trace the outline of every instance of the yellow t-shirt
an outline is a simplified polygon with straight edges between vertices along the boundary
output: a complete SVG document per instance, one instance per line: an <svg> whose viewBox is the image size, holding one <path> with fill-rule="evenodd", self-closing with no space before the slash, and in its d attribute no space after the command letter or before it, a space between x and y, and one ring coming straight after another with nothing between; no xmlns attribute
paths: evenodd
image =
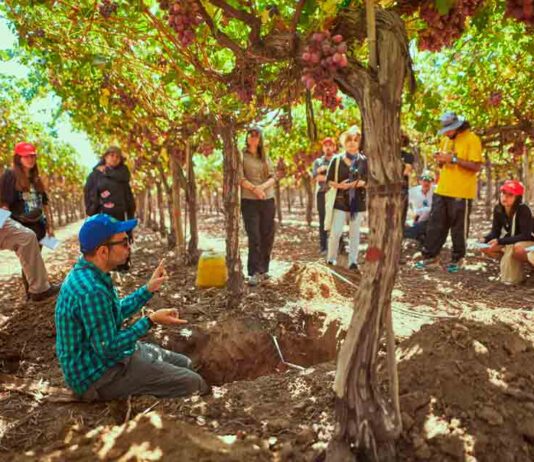
<svg viewBox="0 0 534 462"><path fill-rule="evenodd" d="M477 194L477 173L452 164L446 164L441 169L438 184L435 192L440 195L449 197L469 199L474 199ZM445 152L454 152L459 159L471 162L482 162L482 145L479 137L469 129L457 135L453 141L447 137L443 138L440 143L440 151Z"/></svg>

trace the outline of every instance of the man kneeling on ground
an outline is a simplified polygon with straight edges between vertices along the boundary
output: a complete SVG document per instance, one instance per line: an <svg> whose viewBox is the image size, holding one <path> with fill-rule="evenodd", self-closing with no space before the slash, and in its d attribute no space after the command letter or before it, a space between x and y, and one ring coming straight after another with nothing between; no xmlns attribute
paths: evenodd
<svg viewBox="0 0 534 462"><path fill-rule="evenodd" d="M191 360L185 356L139 341L154 324L169 325L180 325L187 322L179 318L178 311L173 309L161 309L139 319L127 327L122 327L122 323L140 310L161 286L167 277L162 262L156 269L147 284L125 297L119 300L109 272L126 261L130 253L130 241L127 233L137 225L137 220L118 221L108 215L98 214L87 219L80 230L79 237L82 256L68 275L62 287L57 301L55 318L57 335L56 344L57 356L68 386L83 400L110 400L145 394L166 398L190 395L196 392L205 393L209 389L202 377L191 369Z"/></svg>

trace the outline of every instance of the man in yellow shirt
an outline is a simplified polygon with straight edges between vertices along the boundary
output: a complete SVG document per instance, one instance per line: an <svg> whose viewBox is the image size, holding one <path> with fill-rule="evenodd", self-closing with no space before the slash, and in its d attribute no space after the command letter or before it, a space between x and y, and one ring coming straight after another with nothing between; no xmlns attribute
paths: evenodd
<svg viewBox="0 0 534 462"><path fill-rule="evenodd" d="M466 251L466 241L469 228L469 217L473 200L477 193L477 176L482 164L482 145L479 137L471 131L469 123L451 111L441 117L441 128L439 134L444 136L440 144L440 150L434 156L440 170L439 180L434 194L431 212L429 219L425 243L422 250L423 260L417 263L416 267L421 269L431 265L439 265L439 254L445 242L450 230L453 247L451 261L447 268L448 272L457 272L461 267Z"/></svg>

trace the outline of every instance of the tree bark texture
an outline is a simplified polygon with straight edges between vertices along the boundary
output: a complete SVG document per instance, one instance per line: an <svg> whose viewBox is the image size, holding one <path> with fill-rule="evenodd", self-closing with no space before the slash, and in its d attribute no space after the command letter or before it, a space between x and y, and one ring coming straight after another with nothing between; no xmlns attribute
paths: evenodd
<svg viewBox="0 0 534 462"><path fill-rule="evenodd" d="M192 150L188 142L186 150L187 150L187 179L186 198L188 205L189 218L190 238L188 243L186 259L188 264L193 265L197 263L199 258L198 241L197 199L197 193Z"/></svg>
<svg viewBox="0 0 534 462"><path fill-rule="evenodd" d="M181 211L181 196L180 191L181 177L180 173L181 167L175 156L169 155L169 160L172 179L172 222L176 245L180 254L184 246L184 238Z"/></svg>
<svg viewBox="0 0 534 462"><path fill-rule="evenodd" d="M309 227L311 224L313 217L314 198L312 181L310 176L306 174L303 177L303 184L306 195L306 221Z"/></svg>
<svg viewBox="0 0 534 462"><path fill-rule="evenodd" d="M397 371L395 359L395 344L391 314L391 295L397 273L402 239L401 215L402 165L400 158L400 118L401 98L405 76L411 71L407 37L402 20L395 13L376 9L377 54L378 60L376 72L352 65L336 79L343 91L356 99L362 114L364 138L364 151L369 160L368 202L369 216L369 241L361 284L355 299L355 310L345 339L339 354L334 388L336 396L336 434L327 451L327 461L354 460L395 461L395 440L401 432ZM384 336L386 340L388 383L388 396L384 396L377 375L378 351Z"/></svg>
<svg viewBox="0 0 534 462"><path fill-rule="evenodd" d="M275 186L276 208L278 221L279 224L282 224L282 212L281 193L281 189L280 182L278 179L275 184Z"/></svg>
<svg viewBox="0 0 534 462"><path fill-rule="evenodd" d="M486 152L485 157L485 168L486 182L487 188L486 186L485 209L485 213L486 219L491 219L492 215L493 207L493 178L491 164L488 154Z"/></svg>
<svg viewBox="0 0 534 462"><path fill-rule="evenodd" d="M226 237L226 260L229 278L227 285L229 294L228 301L229 307L236 307L239 303L243 290L243 285L242 266L239 251L240 196L239 172L241 161L241 157L236 144L235 135L235 127L230 123L225 123L220 125L218 130L223 142L224 157L223 166L223 196L225 217Z"/></svg>
<svg viewBox="0 0 534 462"><path fill-rule="evenodd" d="M159 223L159 232L162 237L166 236L165 213L165 209L163 197L163 190L161 182L157 180L156 184L157 200L157 204Z"/></svg>
<svg viewBox="0 0 534 462"><path fill-rule="evenodd" d="M287 206L288 213L291 213L292 191L291 193L291 190L289 186L286 188Z"/></svg>

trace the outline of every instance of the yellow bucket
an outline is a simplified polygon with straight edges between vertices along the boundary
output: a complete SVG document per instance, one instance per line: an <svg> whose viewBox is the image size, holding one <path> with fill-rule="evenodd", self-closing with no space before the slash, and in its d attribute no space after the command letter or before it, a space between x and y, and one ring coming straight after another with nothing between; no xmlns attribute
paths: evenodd
<svg viewBox="0 0 534 462"><path fill-rule="evenodd" d="M217 287L224 287L228 279L228 275L225 258L225 255L221 253L210 252L206 252L201 255L198 263L196 284L198 288Z"/></svg>

